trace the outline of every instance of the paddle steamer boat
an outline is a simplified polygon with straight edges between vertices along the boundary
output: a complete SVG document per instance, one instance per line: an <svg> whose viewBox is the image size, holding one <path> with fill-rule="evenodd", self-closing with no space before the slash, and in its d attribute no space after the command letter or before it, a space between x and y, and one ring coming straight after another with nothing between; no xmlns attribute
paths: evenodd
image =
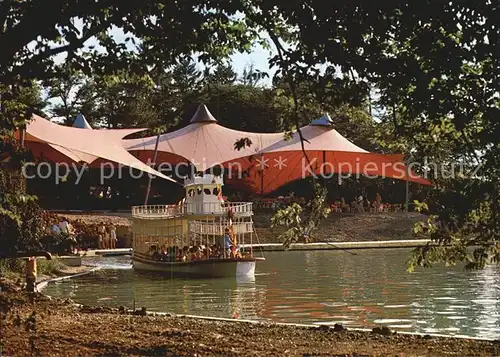
<svg viewBox="0 0 500 357"><path fill-rule="evenodd" d="M133 259L133 266L135 270L163 272L178 276L217 277L254 276L256 262L266 260L262 257L253 256L252 244L255 232L252 218L253 214L251 202L224 202L222 195L223 177L205 174L185 179L184 186L186 195L181 203L174 205L152 205L132 207ZM239 249L246 243L250 244L248 250Z"/></svg>

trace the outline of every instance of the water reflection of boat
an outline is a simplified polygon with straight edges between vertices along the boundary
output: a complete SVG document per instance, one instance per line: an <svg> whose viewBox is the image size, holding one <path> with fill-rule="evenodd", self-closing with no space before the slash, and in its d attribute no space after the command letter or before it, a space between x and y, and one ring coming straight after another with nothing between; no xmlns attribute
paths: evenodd
<svg viewBox="0 0 500 357"><path fill-rule="evenodd" d="M251 247L254 229L252 218L252 202L224 202L222 195L223 178L206 174L185 180L186 198L179 205L132 206L133 228L133 265L135 270L162 272L180 276L213 277L254 276L256 262L266 260L262 257L255 257ZM245 239L250 245L250 250L244 251L239 249L239 244L245 245Z"/></svg>
<svg viewBox="0 0 500 357"><path fill-rule="evenodd" d="M253 276L255 271L255 262L264 258L251 257L212 259L205 259L196 261L178 262L173 262L153 261L146 255L138 253L134 253L134 261L133 265L135 270L155 271L174 274L180 276L208 277Z"/></svg>

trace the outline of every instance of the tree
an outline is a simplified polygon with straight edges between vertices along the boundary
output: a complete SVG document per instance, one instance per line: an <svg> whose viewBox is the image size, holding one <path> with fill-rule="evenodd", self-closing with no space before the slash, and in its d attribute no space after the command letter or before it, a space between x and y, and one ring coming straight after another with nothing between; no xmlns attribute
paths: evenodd
<svg viewBox="0 0 500 357"><path fill-rule="evenodd" d="M180 60L179 63L174 66L171 73L171 77L175 84L175 88L178 90L180 95L183 96L200 88L202 84L201 82L202 76L201 71L197 69L197 65L191 57L187 57Z"/></svg>
<svg viewBox="0 0 500 357"><path fill-rule="evenodd" d="M65 125L72 125L75 117L79 112L79 108L84 105L82 102L85 91L84 83L85 77L81 71L72 69L66 64L58 65L55 70L57 74L52 78L45 81L44 85L48 89L47 94L48 99L53 99L55 102L50 109L51 114L58 117L63 117Z"/></svg>
<svg viewBox="0 0 500 357"><path fill-rule="evenodd" d="M272 62L277 65L293 90L298 82L308 81L318 83L314 91L319 98L329 98L332 103L348 103L358 107L374 87L380 92L379 104L393 115L385 117L391 121L396 134L406 141L408 149L415 151L413 157L443 160L438 164L458 162L465 165L462 176L437 179L436 196L421 208L432 214L426 232L440 247L428 247L418 252L412 264L425 266L443 260L450 264L465 260L468 267L482 267L488 261L499 263L500 259L500 247L498 241L500 234L500 191L498 162L500 148L497 144L500 127L498 117L500 113L498 95L499 89L499 30L495 23L498 4L488 1L468 1L443 3L426 0L417 4L411 1L378 3L343 1L327 3L312 0L308 6L300 6L296 3L284 2L270 4L262 2L258 11L249 16L258 24L264 24L278 52ZM295 99L297 108L294 117L297 122L301 104ZM480 246L469 255L467 249L471 245ZM324 63L327 68L317 68L318 63Z"/></svg>
<svg viewBox="0 0 500 357"><path fill-rule="evenodd" d="M150 96L152 91L153 83L148 75L142 76L123 72L112 75L96 75L82 85L82 100L83 106L78 110L91 119L91 121L99 126L110 128L126 128L140 126L148 123L153 120L157 114L154 108L150 106Z"/></svg>
<svg viewBox="0 0 500 357"><path fill-rule="evenodd" d="M244 85L253 86L257 86L260 81L269 76L266 72L261 72L260 70L256 69L253 63L249 63L251 64L245 66L243 70L242 77L241 75L240 82Z"/></svg>
<svg viewBox="0 0 500 357"><path fill-rule="evenodd" d="M243 21L234 16L243 9L242 5L234 6L218 1L203 3L203 9L197 8L196 3L182 2L173 6L168 2L161 0L147 2L136 0L117 3L106 3L83 0L75 2L57 0L49 3L39 0L27 2L16 2L8 1L0 3L0 44L3 50L0 56L0 73L4 87L1 93L2 107L10 100L9 93L17 92L17 87L26 86L27 82L34 79L49 80L59 75L55 72L56 55L66 54L66 64L87 74L91 72L102 74L124 69L143 72L148 70L148 66L166 68L174 63L176 58L199 52L199 58L204 61L227 57L235 49L246 50L255 34L247 29ZM13 118L25 120L29 118L21 107L11 105L17 110L1 111L0 127L10 130L17 124ZM128 36L125 43L115 39L110 32L112 28L120 29ZM104 51L98 51L95 47L90 51L80 51L88 40L93 40ZM137 53L138 49L141 54L140 59Z"/></svg>
<svg viewBox="0 0 500 357"><path fill-rule="evenodd" d="M11 130L30 118L32 110L19 101L19 93L35 79L48 79L54 76L54 54L67 53L66 63L87 73L107 74L126 69L142 74L153 68L170 68L177 59L197 53L203 62L224 59L235 50L248 51L254 40L265 32L271 39L277 54L270 61L277 69L277 75L288 83L293 106L287 126L300 128L314 95L316 101L338 107L345 105L356 108L363 107L373 88L379 92L379 103L390 115L385 117L416 159L429 158L464 163L463 176L437 179L436 193L425 208L433 215L426 231L435 241L452 247L427 248L414 263L422 266L442 258L451 263L465 259L471 267L482 267L486 261L500 262L500 217L499 120L499 54L498 3L490 0L466 0L458 2L418 1L387 1L383 2L342 0L333 2L310 0L305 4L297 0L230 2L215 0L206 2L182 1L172 4L163 0L114 2L57 0L49 2L36 0L28 2L5 1L0 4L1 46L0 60L1 90L0 131ZM80 51L84 43L93 37L106 51L87 53ZM114 26L127 33L129 46L114 39L108 31ZM466 253L466 245L480 246L472 256ZM311 89L308 95L299 96L303 82Z"/></svg>
<svg viewBox="0 0 500 357"><path fill-rule="evenodd" d="M253 132L279 132L281 127L281 108L276 105L276 93L271 89L236 84L234 85L229 85L207 86L190 104L190 108L186 111L185 121L188 121L196 109L198 103L203 103L207 105L217 119L220 124L234 129Z"/></svg>
<svg viewBox="0 0 500 357"><path fill-rule="evenodd" d="M285 227L286 229L279 237L283 242L284 246L288 248L292 243L296 243L299 239L303 239L308 242L321 219L326 218L330 212L330 208L326 206L327 190L315 182L313 186L315 192L313 200L310 201L305 210L299 204L295 203L286 208L277 211L271 220L271 227Z"/></svg>
<svg viewBox="0 0 500 357"><path fill-rule="evenodd" d="M0 142L0 153L8 153L9 157L5 160L0 162L0 245L2 253L12 254L18 251L24 251L35 250L40 248L38 240L42 234L43 226L42 211L36 201L35 197L26 194L25 181L19 170L19 165L28 158L23 150L19 147L15 141L8 142Z"/></svg>
<svg viewBox="0 0 500 357"><path fill-rule="evenodd" d="M237 74L234 70L231 64L218 63L213 71L208 70L204 76L204 81L209 85L230 85L235 83L237 79Z"/></svg>

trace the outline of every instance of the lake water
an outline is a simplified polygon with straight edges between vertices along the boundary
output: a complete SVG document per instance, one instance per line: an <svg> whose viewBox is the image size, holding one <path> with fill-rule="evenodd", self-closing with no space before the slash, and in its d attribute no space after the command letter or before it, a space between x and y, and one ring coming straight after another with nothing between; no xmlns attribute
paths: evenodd
<svg viewBox="0 0 500 357"><path fill-rule="evenodd" d="M309 251L269 252L265 254L267 261L257 264L256 275L252 280L240 281L233 279L187 280L158 275L138 273L131 269L131 257L100 258L90 261L97 265L104 265L105 269L97 273L51 284L43 291L48 295L71 298L78 302L91 305L134 307L146 307L150 311L172 312L180 314L186 314L313 324L342 324L347 327L368 328L384 325L394 330L500 339L500 266L491 266L482 271L466 272L461 267L420 269L413 273L407 273L405 263L409 252L404 249L386 250L356 250L355 255L342 251Z"/></svg>

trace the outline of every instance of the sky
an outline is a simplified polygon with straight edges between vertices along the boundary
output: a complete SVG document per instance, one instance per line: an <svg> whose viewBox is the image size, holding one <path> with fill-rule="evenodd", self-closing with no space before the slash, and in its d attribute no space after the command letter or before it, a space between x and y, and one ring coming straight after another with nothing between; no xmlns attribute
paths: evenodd
<svg viewBox="0 0 500 357"><path fill-rule="evenodd" d="M253 63L255 69L269 74L269 77L263 80L261 84L268 85L271 83L275 70L269 68L268 60L274 53L265 49L257 43L252 49L250 53L237 53L232 55L230 59L234 69L238 74L242 74L245 67L246 67ZM125 42L125 38L131 35L130 34L126 34L119 28L113 27L110 31L111 36L118 42ZM92 38L85 42L85 47L93 46L99 48L96 39ZM56 57L58 61L63 61L65 57L65 54L61 54ZM75 25L77 28L82 26L79 20L75 20ZM127 47L133 50L133 46L131 42L127 42Z"/></svg>
<svg viewBox="0 0 500 357"><path fill-rule="evenodd" d="M254 67L262 72L267 72L270 76L267 78L265 78L264 82L270 83L273 76L275 72L275 69L270 69L268 62L270 55L269 51L263 48L259 45L255 45L250 54L245 53L241 54L236 54L231 57L232 64L236 72L240 74L242 73L245 67L253 63Z"/></svg>
<svg viewBox="0 0 500 357"><path fill-rule="evenodd" d="M230 59L232 65L237 74L241 75L246 67L252 64L256 70L268 73L268 77L262 79L260 83L265 86L270 86L272 82L272 78L276 70L269 67L268 60L274 54L268 50L264 49L261 45L257 44L251 49L250 53L236 53L231 56ZM126 34L120 29L115 27L110 30L110 33L116 42L125 42ZM91 45L96 48L100 47L94 37L85 42L84 47L88 49ZM56 62L62 63L66 56L65 52L56 56ZM81 20L75 20L75 27L82 27ZM60 101L56 98L49 100L52 105ZM133 49L131 42L127 42L127 47ZM201 69L204 69L201 63L197 66ZM61 118L52 118L56 121ZM30 45L35 46L34 42Z"/></svg>

